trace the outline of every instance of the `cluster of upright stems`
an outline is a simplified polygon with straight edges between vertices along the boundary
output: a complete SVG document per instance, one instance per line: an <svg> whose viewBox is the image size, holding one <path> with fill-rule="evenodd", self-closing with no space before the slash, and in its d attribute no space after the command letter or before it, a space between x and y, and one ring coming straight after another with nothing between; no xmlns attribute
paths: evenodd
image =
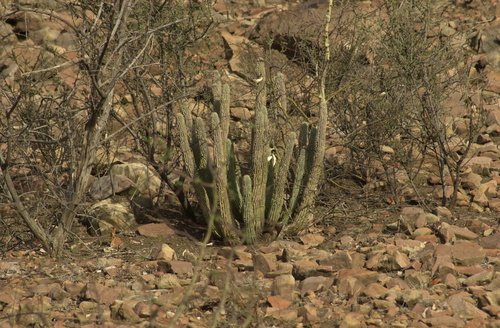
<svg viewBox="0 0 500 328"><path fill-rule="evenodd" d="M211 113L210 134L207 134L206 122L200 117L193 118L186 104L181 107L183 112L176 115L186 174L193 182L193 187L204 217L208 223L213 223L217 234L228 244L253 243L266 227L286 227L286 233L295 234L304 229L312 219L312 212L323 167L327 113L326 102L322 96L320 107L319 119L316 127L311 127L307 122L301 125L298 140L295 132L289 133L282 152L276 162L271 160L269 116L266 106L266 78L264 62L260 62L257 68L263 79L257 83L257 94L251 140L250 167L247 174L242 175L240 166L235 155L235 144L228 138L230 119L230 87L226 84L222 85L219 74L214 78L213 89L213 112ZM278 74L276 81L281 100L279 105L286 113L286 94L283 74ZM209 152L208 135L212 135L213 155ZM294 170L291 169L292 157L296 157L293 162Z"/></svg>

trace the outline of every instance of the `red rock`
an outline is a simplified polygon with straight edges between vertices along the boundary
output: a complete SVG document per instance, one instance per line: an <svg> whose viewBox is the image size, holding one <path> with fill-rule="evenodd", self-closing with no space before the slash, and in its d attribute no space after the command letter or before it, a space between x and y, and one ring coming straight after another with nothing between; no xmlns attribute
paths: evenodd
<svg viewBox="0 0 500 328"><path fill-rule="evenodd" d="M319 264L322 265L327 266L331 266L332 270L337 271L343 269L351 269L353 266L353 259L348 251L342 251L340 250L335 252L332 256L322 259L319 260Z"/></svg>
<svg viewBox="0 0 500 328"><path fill-rule="evenodd" d="M472 275L465 280L464 284L467 286L482 286L489 282L494 278L494 274L493 271L482 271L482 272Z"/></svg>
<svg viewBox="0 0 500 328"><path fill-rule="evenodd" d="M488 157L480 156L475 156L470 159L470 160L465 162L465 167L471 167L473 171L474 172L481 175L486 176L488 176L490 172L491 162L492 164L492 159Z"/></svg>
<svg viewBox="0 0 500 328"><path fill-rule="evenodd" d="M338 280L341 281L348 278L348 277L352 277L358 280L364 284L365 285L367 285L371 283L377 282L379 275L377 272L372 271L360 268L361 269L355 268L357 269L348 269L340 270L338 274Z"/></svg>
<svg viewBox="0 0 500 328"><path fill-rule="evenodd" d="M270 307L266 307L266 316L271 316L277 319L283 320L286 321L294 321L298 318L298 314L296 309L285 309L281 310L277 308Z"/></svg>
<svg viewBox="0 0 500 328"><path fill-rule="evenodd" d="M480 242L479 243L480 246L486 249L500 249L500 233L497 232L489 236L481 238Z"/></svg>
<svg viewBox="0 0 500 328"><path fill-rule="evenodd" d="M456 289L458 287L458 283L456 278L454 274L448 273L442 277L442 281L447 287Z"/></svg>
<svg viewBox="0 0 500 328"><path fill-rule="evenodd" d="M282 310L288 308L292 303L288 300L274 296L268 296L267 301L268 299L269 304L274 308L279 308L277 309Z"/></svg>
<svg viewBox="0 0 500 328"><path fill-rule="evenodd" d="M338 293L342 295L344 295L350 298L353 297L357 297L362 291L365 287L365 285L357 279L353 277L347 277L346 279L342 279L338 284Z"/></svg>
<svg viewBox="0 0 500 328"><path fill-rule="evenodd" d="M158 305L144 302L140 301L134 306L133 311L141 318L147 318L149 317L158 311L159 307Z"/></svg>
<svg viewBox="0 0 500 328"><path fill-rule="evenodd" d="M158 261L158 269L160 272L169 273L173 273L177 275L188 277L192 277L193 273L193 266L191 262L183 261L169 260L171 261Z"/></svg>
<svg viewBox="0 0 500 328"><path fill-rule="evenodd" d="M472 320L468 321L464 328L485 328L486 326L486 321L481 317L474 317Z"/></svg>
<svg viewBox="0 0 500 328"><path fill-rule="evenodd" d="M441 235L446 243L456 239L467 240L472 240L478 238L478 235L471 231L467 228L450 225L444 222L440 225L439 231L440 235Z"/></svg>
<svg viewBox="0 0 500 328"><path fill-rule="evenodd" d="M150 223L152 224L147 224L139 226L137 230L140 235L148 237L153 237L166 236L175 234L175 231L166 224L164 223Z"/></svg>
<svg viewBox="0 0 500 328"><path fill-rule="evenodd" d="M458 266L455 267L455 268L457 272L468 276L472 276L472 275L480 273L484 271L490 271L493 269L487 269L480 267L459 266Z"/></svg>
<svg viewBox="0 0 500 328"><path fill-rule="evenodd" d="M453 309L454 313L459 314L460 318L467 319L472 319L476 317L480 317L486 319L488 316L488 314L482 311L475 306L476 301L472 298L470 294L466 292L460 292L451 296L446 300L447 304Z"/></svg>
<svg viewBox="0 0 500 328"><path fill-rule="evenodd" d="M303 296L310 291L315 292L319 290L327 290L332 286L333 282L333 278L326 277L320 276L317 276L313 277L309 277L305 279L301 282L299 286L302 296Z"/></svg>
<svg viewBox="0 0 500 328"><path fill-rule="evenodd" d="M486 255L482 247L481 248L478 244L466 241L457 241L454 245L450 246L453 258L456 261L461 265L470 266L483 263Z"/></svg>
<svg viewBox="0 0 500 328"><path fill-rule="evenodd" d="M451 256L453 260L460 264L464 266L472 266L477 264L481 264L484 260L486 255L484 249L477 244L467 241L458 241L453 245L437 245L434 255L437 257L439 256L446 255Z"/></svg>
<svg viewBox="0 0 500 328"><path fill-rule="evenodd" d="M253 257L253 262L254 270L259 271L265 274L271 271L275 271L277 270L276 259L276 255L272 254L255 254Z"/></svg>
<svg viewBox="0 0 500 328"><path fill-rule="evenodd" d="M433 276L437 274L438 277L442 277L447 274L449 273L453 274L455 271L455 266L452 262L451 257L448 255L443 255L445 256L440 256L436 257L435 263L432 269L431 274Z"/></svg>
<svg viewBox="0 0 500 328"><path fill-rule="evenodd" d="M371 283L363 289L362 293L365 295L370 297L376 299L384 298L387 294L389 290L378 283Z"/></svg>
<svg viewBox="0 0 500 328"><path fill-rule="evenodd" d="M437 236L433 234L431 235L424 235L416 237L414 239L421 242L428 243L434 243L434 244L439 242L439 240Z"/></svg>
<svg viewBox="0 0 500 328"><path fill-rule="evenodd" d="M325 237L320 235L314 234L307 234L305 235L300 237L300 239L305 246L310 247L314 247L319 245L324 241Z"/></svg>
<svg viewBox="0 0 500 328"><path fill-rule="evenodd" d="M119 288L109 288L104 285L95 283L89 283L84 286L83 293L85 298L94 301L98 303L105 304L109 305L115 301L120 293Z"/></svg>
<svg viewBox="0 0 500 328"><path fill-rule="evenodd" d="M442 316L424 319L423 321L427 324L433 326L439 327L456 328L460 328L464 326L466 322L464 322L458 318L453 317L448 315L442 315Z"/></svg>
<svg viewBox="0 0 500 328"><path fill-rule="evenodd" d="M316 261L308 260L300 260L293 263L293 274L295 278L301 280L311 276L319 276L321 273L326 274L333 272L330 266L320 266Z"/></svg>

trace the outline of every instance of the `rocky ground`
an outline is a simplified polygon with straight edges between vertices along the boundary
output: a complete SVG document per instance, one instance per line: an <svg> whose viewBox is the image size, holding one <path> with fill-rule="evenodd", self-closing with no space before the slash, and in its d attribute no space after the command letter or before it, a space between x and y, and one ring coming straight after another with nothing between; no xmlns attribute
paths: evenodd
<svg viewBox="0 0 500 328"><path fill-rule="evenodd" d="M0 262L0 327L93 327L97 326L206 327L212 326L293 327L500 327L500 276L495 273L500 264L499 194L500 172L500 151L498 146L500 129L500 6L493 1L448 2L455 10L444 19L443 30L448 35L472 35L475 67L486 75L484 92L489 113L486 127L474 147L475 151L464 172L458 210L453 212L438 206L431 209L415 206L396 208L366 207L361 215L348 215L349 207L326 218L294 240L274 240L267 235L255 246L224 247L216 244L203 245L204 226L183 220L175 208L148 209L146 217L137 218L137 208L150 208L146 203L130 204L110 195L120 191L105 189L109 181L97 180L92 192L96 201L90 209L95 217L101 218L93 228L108 232L100 236L90 236L85 227L77 227L68 244L67 254L59 261L51 260L35 242L8 250L10 241L4 238L5 247ZM236 87L252 77L241 62L249 47L259 54L262 36L276 30L275 17L293 10L295 17L307 9L323 8L312 3L295 6L288 3L259 1L252 5L220 1L213 6L213 15L220 22L213 37L223 48L219 64ZM40 51L36 44L47 42L63 50L72 43L53 23L41 21L31 22L10 20L0 24L3 45L19 45L24 56ZM121 191L128 191L132 186L140 190L147 180L148 188L161 182L144 165L126 162L114 167ZM248 119L251 115L244 97L238 97L231 114L240 120ZM1 75L7 80L15 78L16 68L10 61L0 59ZM430 176L428 182L431 196L439 193ZM59 75L71 84L72 71L66 70ZM106 218L113 216L121 219L106 223ZM21 31L27 38L22 40L15 36ZM360 5L370 6L372 1L363 1ZM121 231L116 235L110 225ZM301 18L307 21L310 11Z"/></svg>

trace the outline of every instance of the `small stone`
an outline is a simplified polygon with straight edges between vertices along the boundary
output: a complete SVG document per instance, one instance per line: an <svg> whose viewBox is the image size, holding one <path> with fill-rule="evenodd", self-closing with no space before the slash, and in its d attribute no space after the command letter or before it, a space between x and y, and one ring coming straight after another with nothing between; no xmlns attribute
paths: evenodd
<svg viewBox="0 0 500 328"><path fill-rule="evenodd" d="M191 262L170 260L171 261L158 261L158 267L160 272L171 273L173 273L179 276L188 277L192 277L193 273L193 266Z"/></svg>
<svg viewBox="0 0 500 328"><path fill-rule="evenodd" d="M362 293L365 295L370 297L374 299L379 299L383 298L387 295L388 291L389 290L378 283L371 283L364 289Z"/></svg>
<svg viewBox="0 0 500 328"><path fill-rule="evenodd" d="M274 308L277 308L281 310L288 308L292 303L288 300L279 297L273 296L268 296L267 301L268 299L269 304Z"/></svg>
<svg viewBox="0 0 500 328"><path fill-rule="evenodd" d="M156 285L158 289L171 289L175 287L180 287L181 285L178 277L174 274L161 274L156 280Z"/></svg>
<svg viewBox="0 0 500 328"><path fill-rule="evenodd" d="M465 323L461 319L447 315L440 315L442 316L438 316L424 319L423 321L427 324L432 326L433 327L440 327L455 328L459 328L464 327Z"/></svg>
<svg viewBox="0 0 500 328"><path fill-rule="evenodd" d="M277 296L287 300L293 300L294 296L295 286L295 278L291 275L282 275L275 278L272 285L271 293L273 296Z"/></svg>
<svg viewBox="0 0 500 328"><path fill-rule="evenodd" d="M353 259L349 253L350 252L338 250L340 251L337 251L331 256L324 259L319 260L319 265L331 266L332 270L337 271L343 269L351 269L353 266Z"/></svg>
<svg viewBox="0 0 500 328"><path fill-rule="evenodd" d="M348 278L340 280L337 287L338 288L338 292L340 295L344 295L350 298L352 297L356 297L362 292L365 287L365 285L357 279L353 277L348 277Z"/></svg>
<svg viewBox="0 0 500 328"><path fill-rule="evenodd" d="M308 247L314 247L319 245L324 242L325 237L315 234L307 234L305 235L300 237L300 239L302 242L302 243Z"/></svg>
<svg viewBox="0 0 500 328"><path fill-rule="evenodd" d="M364 319L363 315L355 313L348 313L343 319L340 325L340 328L361 328L366 326L364 323Z"/></svg>
<svg viewBox="0 0 500 328"><path fill-rule="evenodd" d="M417 229L411 234L412 238L416 238L422 236L428 235L432 235L432 233L433 233L431 229L426 227L421 228Z"/></svg>
<svg viewBox="0 0 500 328"><path fill-rule="evenodd" d="M500 233L498 232L486 237L484 237L480 240L479 245L486 249L500 249Z"/></svg>
<svg viewBox="0 0 500 328"><path fill-rule="evenodd" d="M350 248L355 244L355 240L352 237L348 236L344 236L342 237L341 237L340 241L342 248L347 249L345 248Z"/></svg>
<svg viewBox="0 0 500 328"><path fill-rule="evenodd" d="M460 264L466 266L471 266L483 263L485 259L486 254L482 247L481 248L478 244L467 241L457 241L455 244L450 246L451 251L455 260Z"/></svg>
<svg viewBox="0 0 500 328"><path fill-rule="evenodd" d="M148 237L152 237L167 236L175 234L175 231L166 224L164 223L150 223L152 224L147 224L139 226L137 230L140 235Z"/></svg>
<svg viewBox="0 0 500 328"><path fill-rule="evenodd" d="M448 273L442 277L442 281L447 287L455 289L458 287L458 283L456 278L454 274Z"/></svg>
<svg viewBox="0 0 500 328"><path fill-rule="evenodd" d="M272 271L277 271L276 258L277 257L273 254L255 254L253 257L253 262L254 270L259 271L265 274Z"/></svg>
<svg viewBox="0 0 500 328"><path fill-rule="evenodd" d="M447 219L452 219L453 215L450 210L447 207L439 206L437 207L436 208L436 215L442 218Z"/></svg>
<svg viewBox="0 0 500 328"><path fill-rule="evenodd" d="M127 300L125 300L121 305L118 311L118 315L123 318L123 320L127 322L128 323L137 323L141 321L141 318L135 313L134 308L137 303L137 301Z"/></svg>
<svg viewBox="0 0 500 328"><path fill-rule="evenodd" d="M311 291L315 292L319 290L328 290L333 284L333 278L326 277L320 276L317 276L313 277L309 277L305 279L300 283L299 287L302 295L304 295L309 292Z"/></svg>
<svg viewBox="0 0 500 328"><path fill-rule="evenodd" d="M83 291L85 298L99 303L108 305L112 303L117 299L120 292L119 288L114 288L106 287L105 285L101 284L92 283L88 283L85 287Z"/></svg>
<svg viewBox="0 0 500 328"><path fill-rule="evenodd" d="M167 261L172 260L177 258L175 250L174 250L167 244L162 244L161 249L156 258L159 260L165 260Z"/></svg>

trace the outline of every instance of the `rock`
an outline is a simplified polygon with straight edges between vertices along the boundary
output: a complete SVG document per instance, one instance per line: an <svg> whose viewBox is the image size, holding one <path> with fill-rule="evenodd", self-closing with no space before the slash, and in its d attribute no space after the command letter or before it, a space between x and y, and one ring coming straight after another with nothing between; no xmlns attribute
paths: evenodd
<svg viewBox="0 0 500 328"><path fill-rule="evenodd" d="M465 266L472 266L480 264L484 261L486 254L483 248L477 244L469 241L463 241L459 240L453 245L437 245L435 251L434 255L437 257L446 255L451 257L455 261L459 264Z"/></svg>
<svg viewBox="0 0 500 328"><path fill-rule="evenodd" d="M478 174L472 172L464 176L462 176L462 188L466 189L467 190L475 190L480 188L482 181L482 176Z"/></svg>
<svg viewBox="0 0 500 328"><path fill-rule="evenodd" d="M134 309L136 305L138 302L137 301L129 300L124 300L126 301L122 301L118 311L117 314L125 321L132 324L137 323L141 321L141 318L135 313Z"/></svg>
<svg viewBox="0 0 500 328"><path fill-rule="evenodd" d="M445 207L441 206L437 206L439 207L436 207L436 215L442 218L449 219L450 219L454 216L453 215L449 209Z"/></svg>
<svg viewBox="0 0 500 328"><path fill-rule="evenodd" d="M423 322L431 326L453 328L459 328L464 327L465 322L458 318L457 318L447 315L441 315L443 316L438 316L430 318L424 319Z"/></svg>
<svg viewBox="0 0 500 328"><path fill-rule="evenodd" d="M175 234L175 231L166 224L164 223L153 223L149 224L141 225L137 228L137 231L140 235L148 237L154 237L167 236Z"/></svg>
<svg viewBox="0 0 500 328"><path fill-rule="evenodd" d="M418 289L421 288L427 288L429 284L430 280L430 274L428 271L424 272L421 272L413 270L406 270L405 275L405 282L412 288Z"/></svg>
<svg viewBox="0 0 500 328"><path fill-rule="evenodd" d="M377 282L379 275L377 272L364 269L365 268L356 268L354 269L344 269L339 271L338 276L338 280L341 281L349 277L352 277L358 280L364 285L368 285L368 284Z"/></svg>
<svg viewBox="0 0 500 328"><path fill-rule="evenodd" d="M2 40L2 44L6 45L12 43L16 43L18 40L12 29L12 26L2 21L0 23L0 40Z"/></svg>
<svg viewBox="0 0 500 328"><path fill-rule="evenodd" d="M91 300L101 304L109 305L115 301L118 297L121 291L117 288L111 288L101 284L97 283L87 283L82 291L83 295L87 300Z"/></svg>
<svg viewBox="0 0 500 328"><path fill-rule="evenodd" d="M271 306L271 307L283 310L289 307L292 303L288 300L274 296L268 296L267 299Z"/></svg>
<svg viewBox="0 0 500 328"><path fill-rule="evenodd" d="M465 167L469 167L472 168L473 172L482 176L490 176L490 171L492 160L491 158L482 156L477 156L473 157L469 160L465 162Z"/></svg>
<svg viewBox="0 0 500 328"><path fill-rule="evenodd" d="M177 257L175 250L174 250L167 244L162 244L161 249L156 258L156 259L161 260L165 260L167 261L176 259Z"/></svg>
<svg viewBox="0 0 500 328"><path fill-rule="evenodd" d="M119 175L123 175L132 181L140 192L145 195L149 196L149 192L157 193L161 184L161 180L158 176L154 169L144 164L140 163L126 163L122 164L116 164L111 167L110 174Z"/></svg>
<svg viewBox="0 0 500 328"><path fill-rule="evenodd" d="M167 261L159 261L158 265L160 273L161 272L170 273L174 273L174 274L183 278L188 278L192 277L193 273L193 266L191 262L183 261L169 260Z"/></svg>
<svg viewBox="0 0 500 328"><path fill-rule="evenodd" d="M479 245L485 249L500 249L500 231L489 236L481 238Z"/></svg>
<svg viewBox="0 0 500 328"><path fill-rule="evenodd" d="M181 286L180 282L178 278L175 274L163 274L156 278L156 284L157 288L162 289L170 289Z"/></svg>
<svg viewBox="0 0 500 328"><path fill-rule="evenodd" d="M323 290L327 290L332 286L334 279L332 278L324 277L320 276L317 276L313 277L309 277L300 282L299 288L302 295L302 296L306 295L310 291L314 292Z"/></svg>
<svg viewBox="0 0 500 328"><path fill-rule="evenodd" d="M347 315L343 317L342 321L340 324L339 328L363 328L367 327L365 323L364 322L364 318L362 314L356 313L348 313Z"/></svg>
<svg viewBox="0 0 500 328"><path fill-rule="evenodd" d="M417 240L400 239L396 239L395 242L396 247L402 252L408 255L417 253L418 252L423 250L426 244L422 242Z"/></svg>
<svg viewBox="0 0 500 328"><path fill-rule="evenodd" d="M338 294L346 296L350 298L354 298L358 296L363 290L365 286L361 281L353 277L348 277L345 279L343 279L339 281L337 285L338 290Z"/></svg>
<svg viewBox="0 0 500 328"><path fill-rule="evenodd" d="M473 240L478 238L479 236L467 228L450 225L444 222L443 221L438 229L439 234L443 240L447 243L457 240Z"/></svg>
<svg viewBox="0 0 500 328"><path fill-rule="evenodd" d="M109 175L100 178L93 183L89 193L91 197L98 200L102 200L110 197L116 194L130 190L134 185L134 183L124 175L115 175L109 176Z"/></svg>
<svg viewBox="0 0 500 328"><path fill-rule="evenodd" d="M51 42L55 40L59 37L60 33L60 31L51 27L47 26L45 27L35 31L31 31L28 33L28 37L36 44L43 44Z"/></svg>
<svg viewBox="0 0 500 328"><path fill-rule="evenodd" d="M272 285L271 292L272 296L277 296L286 300L294 300L295 284L295 278L291 275L286 275L281 275L275 278Z"/></svg>
<svg viewBox="0 0 500 328"><path fill-rule="evenodd" d="M125 198L117 197L103 200L95 204L90 207L90 215L94 217L90 221L91 228L90 232L101 234L110 233L114 227L118 231L133 231L137 225L130 202Z"/></svg>
<svg viewBox="0 0 500 328"><path fill-rule="evenodd" d="M301 235L300 239L305 246L310 247L314 247L319 245L324 241L325 237L320 235L314 234L307 234L302 236Z"/></svg>
<svg viewBox="0 0 500 328"><path fill-rule="evenodd" d="M336 251L332 256L319 260L319 264L322 265L327 266L331 266L332 270L337 271L343 269L349 269L353 268L353 259L349 253L350 252L344 251Z"/></svg>
<svg viewBox="0 0 500 328"><path fill-rule="evenodd" d="M487 196L483 190L479 189L475 191L475 194L473 198L474 203L480 206L484 206L482 207L488 206L489 202L488 196ZM470 205L473 206L473 204Z"/></svg>
<svg viewBox="0 0 500 328"><path fill-rule="evenodd" d="M355 244L355 240L350 236L342 236L340 239L341 248L344 249L348 249L352 247Z"/></svg>
<svg viewBox="0 0 500 328"><path fill-rule="evenodd" d="M276 259L276 255L272 254L255 254L252 259L253 261L253 266L255 271L259 271L265 274L272 271L277 271Z"/></svg>
<svg viewBox="0 0 500 328"><path fill-rule="evenodd" d="M411 233L413 233L415 229L421 228L426 225L426 215L422 208L416 207L406 207L401 210L400 216L400 220L404 227Z"/></svg>
<svg viewBox="0 0 500 328"><path fill-rule="evenodd" d="M416 238L422 236L432 235L433 233L433 232L430 228L425 227L417 229L411 234L412 238Z"/></svg>
<svg viewBox="0 0 500 328"><path fill-rule="evenodd" d="M371 283L363 289L362 294L363 294L370 297L374 299L378 299L385 298L389 291L389 290L378 283Z"/></svg>

